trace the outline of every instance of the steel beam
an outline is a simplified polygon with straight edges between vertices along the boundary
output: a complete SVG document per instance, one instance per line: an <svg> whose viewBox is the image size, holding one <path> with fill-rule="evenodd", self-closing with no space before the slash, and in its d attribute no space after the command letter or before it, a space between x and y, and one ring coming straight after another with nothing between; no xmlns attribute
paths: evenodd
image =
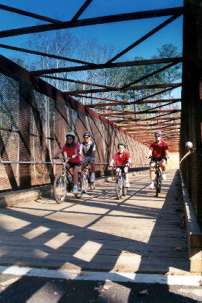
<svg viewBox="0 0 202 303"><path fill-rule="evenodd" d="M15 29L5 30L0 32L0 38L2 38L26 34L42 32L60 29L79 27L99 24L103 24L123 21L136 20L157 17L161 17L183 13L183 7L175 7L173 8L161 9L157 10L153 10L137 12L128 13L115 15L103 16L93 18L79 19L81 20L59 22L58 24L44 24L35 26L23 27Z"/></svg>

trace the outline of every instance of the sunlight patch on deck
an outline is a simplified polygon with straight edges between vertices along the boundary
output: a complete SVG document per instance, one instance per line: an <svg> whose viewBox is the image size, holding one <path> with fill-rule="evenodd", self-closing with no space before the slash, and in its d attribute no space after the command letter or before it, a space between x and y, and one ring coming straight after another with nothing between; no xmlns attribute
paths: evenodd
<svg viewBox="0 0 202 303"><path fill-rule="evenodd" d="M89 262L90 262L101 248L102 246L102 244L92 241L87 241L73 256L84 261Z"/></svg>
<svg viewBox="0 0 202 303"><path fill-rule="evenodd" d="M57 249L61 247L75 236L70 236L69 234L62 232L61 232L50 240L43 244L53 249Z"/></svg>
<svg viewBox="0 0 202 303"><path fill-rule="evenodd" d="M30 240L35 238L45 233L49 230L51 229L44 226L39 226L35 228L30 231L23 234L24 237Z"/></svg>

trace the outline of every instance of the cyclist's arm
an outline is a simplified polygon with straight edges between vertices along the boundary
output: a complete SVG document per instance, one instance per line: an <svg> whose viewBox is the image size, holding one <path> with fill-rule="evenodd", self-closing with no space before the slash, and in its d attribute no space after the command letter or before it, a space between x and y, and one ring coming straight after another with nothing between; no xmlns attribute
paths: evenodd
<svg viewBox="0 0 202 303"><path fill-rule="evenodd" d="M169 157L169 152L167 148L165 151L165 156L167 160Z"/></svg>
<svg viewBox="0 0 202 303"><path fill-rule="evenodd" d="M131 161L132 163L130 156L124 166L129 167L131 165Z"/></svg>
<svg viewBox="0 0 202 303"><path fill-rule="evenodd" d="M152 149L150 147L148 154L148 158L151 158L152 156Z"/></svg>
<svg viewBox="0 0 202 303"><path fill-rule="evenodd" d="M97 156L96 155L96 145L94 141L93 143L92 156L93 157Z"/></svg>
<svg viewBox="0 0 202 303"><path fill-rule="evenodd" d="M77 157L77 156L81 156L81 147L79 143L76 150L76 153L71 156L71 159L73 159Z"/></svg>

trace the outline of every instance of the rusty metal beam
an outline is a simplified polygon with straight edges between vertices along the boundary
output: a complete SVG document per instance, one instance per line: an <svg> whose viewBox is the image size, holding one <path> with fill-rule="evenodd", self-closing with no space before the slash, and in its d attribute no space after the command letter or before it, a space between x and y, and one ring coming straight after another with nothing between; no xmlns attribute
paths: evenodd
<svg viewBox="0 0 202 303"><path fill-rule="evenodd" d="M182 110L174 109L161 109L163 110L158 111L160 110L152 110L147 112L143 111L130 112L126 111L120 112L112 112L100 114L102 116L117 116L121 115L125 116L136 115L148 114L161 113L172 113L170 114L179 112Z"/></svg>
<svg viewBox="0 0 202 303"><path fill-rule="evenodd" d="M46 74L58 73L71 72L83 71L90 70L113 68L127 67L134 66L146 65L155 64L160 64L172 62L178 63L182 62L182 57L175 57L171 58L166 58L152 59L138 60L119 62L107 64L94 64L94 66L90 65L80 66L67 67L57 68L46 69L40 70L31 71L32 74L36 76L40 76Z"/></svg>
<svg viewBox="0 0 202 303"><path fill-rule="evenodd" d="M151 104L166 103L172 100L174 104L181 101L181 98L174 98L172 99L167 99L149 100L143 100L143 101L138 103L138 105L145 104ZM116 101L112 104L112 103L103 102L103 103L101 102L93 104L88 104L85 106L88 106L90 108L104 107L109 106L118 106L121 104L115 104L120 101L118 99L117 101L113 100L114 101ZM113 99L101 98L97 97L96 99L98 100L107 100L112 101L112 100ZM96 98L94 97L84 96L82 97L91 98L89 99L94 99ZM127 102L126 100L124 105L129 105L131 104L128 104L128 100ZM79 97L81 97L83 96L81 94Z"/></svg>
<svg viewBox="0 0 202 303"><path fill-rule="evenodd" d="M177 120L181 120L181 117L172 117L168 118L167 116L165 119L165 117L155 120L155 116L152 120L153 121L152 123L148 123L149 126L159 125L160 123L176 121ZM114 119L113 122L117 124L119 126L121 126L119 127L126 125L124 126L132 125L131 123L139 121L141 122L143 120L139 119L134 119L126 120L124 119L120 120L120 119L118 120Z"/></svg>
<svg viewBox="0 0 202 303"><path fill-rule="evenodd" d="M121 119L117 120L110 120L113 121L115 123L121 123L125 122L128 123L130 121L136 122L137 121L152 121L150 120L154 121L156 119L161 118L163 121L162 117L167 115L169 114L170 116L170 113L165 113L163 114L149 118L146 118L142 119L144 118L132 119L126 119L128 120L124 119L120 120ZM165 117L165 119L168 119L168 117ZM178 116L177 119L180 119ZM175 114L177 113L172 113Z"/></svg>
<svg viewBox="0 0 202 303"><path fill-rule="evenodd" d="M147 113L151 111L152 110L161 108L167 106L171 105L178 102L178 101L171 100L170 102L163 104L148 108L148 109L142 111L138 111L138 113ZM131 112L129 113L134 114L134 111L122 111L123 113L127 113ZM108 110L113 110L110 108L105 108L105 112Z"/></svg>
<svg viewBox="0 0 202 303"><path fill-rule="evenodd" d="M178 14L183 13L183 7L176 7L172 8L162 9L157 10L153 10L120 14L115 15L103 16L93 18L89 18L72 21L59 22L58 24L45 24L34 26L24 27L15 29L5 30L0 32L0 38L8 37L27 34L34 33L42 32L59 29L71 28L85 26L100 24L116 22L143 19L156 17L160 17Z"/></svg>
<svg viewBox="0 0 202 303"><path fill-rule="evenodd" d="M158 129L159 128L164 128L172 126L179 126L182 124L178 122L179 123L172 124L174 123L169 123L169 124L164 120L163 122L159 123L142 124L138 123L138 124L136 123L124 125L122 126L120 123L120 127L127 129L136 129L140 127L141 128L147 129L148 128L154 129L154 128Z"/></svg>

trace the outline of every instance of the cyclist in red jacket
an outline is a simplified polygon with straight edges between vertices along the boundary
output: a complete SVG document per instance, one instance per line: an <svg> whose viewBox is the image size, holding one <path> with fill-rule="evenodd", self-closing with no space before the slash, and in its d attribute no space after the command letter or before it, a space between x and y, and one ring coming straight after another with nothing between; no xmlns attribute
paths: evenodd
<svg viewBox="0 0 202 303"><path fill-rule="evenodd" d="M168 156L168 146L166 142L162 139L162 134L160 130L159 130L154 133L155 139L155 140L150 146L149 154L149 158L151 158L150 167L150 177L151 181L150 188L154 189L155 170L155 163L156 161L160 161L160 166L162 170L162 179L164 180L166 179L165 170L166 172L166 167Z"/></svg>
<svg viewBox="0 0 202 303"><path fill-rule="evenodd" d="M55 155L56 158L61 152L63 154L66 161L66 164L67 168L71 168L73 176L73 184L74 184L72 192L75 193L79 192L78 191L78 174L80 171L81 163L80 146L79 144L75 142L75 136L74 132L71 131L66 134L66 140L65 144L62 148L62 149L58 151Z"/></svg>
<svg viewBox="0 0 202 303"><path fill-rule="evenodd" d="M125 173L125 177L126 181L125 187L129 187L128 170L128 168L131 162L129 152L126 148L125 144L121 143L119 143L118 146L118 152L114 154L110 163L110 167L111 166L115 167L116 173L117 174L119 173L122 168L124 172Z"/></svg>

